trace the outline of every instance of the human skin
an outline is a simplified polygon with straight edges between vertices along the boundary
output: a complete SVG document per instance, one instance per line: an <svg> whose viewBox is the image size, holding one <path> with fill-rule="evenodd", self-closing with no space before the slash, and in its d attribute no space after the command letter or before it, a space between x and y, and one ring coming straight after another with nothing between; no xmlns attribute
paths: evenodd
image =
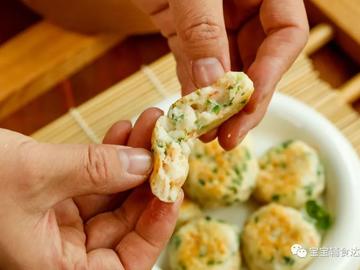
<svg viewBox="0 0 360 270"><path fill-rule="evenodd" d="M200 0L196 1L188 0L133 0L143 11L150 15L153 21L167 39L170 47L175 56L177 63L177 74L182 86L183 95L199 87L207 86L219 78L225 72L231 70L244 70L254 82L255 91L246 109L225 122L222 126L203 137L204 141L209 141L218 136L221 146L228 150L234 148L250 130L260 122L266 111L276 86L282 76L295 60L307 41L308 33L308 24L303 1L299 0Z"/></svg>
<svg viewBox="0 0 360 270"><path fill-rule="evenodd" d="M148 109L140 117L134 127L127 121L120 121L111 128L104 138L105 145L61 145L42 144L15 132L0 130L0 176L1 191L0 202L2 206L0 210L0 269L112 269L150 269L170 237L175 226L178 210L182 200L182 193L174 204L167 204L160 201L151 193L148 183L144 183L151 171L151 156L145 148L149 149L151 133L155 122L162 112L157 109Z"/></svg>
<svg viewBox="0 0 360 270"><path fill-rule="evenodd" d="M53 0L49 6L49 0L26 0L27 3L46 16L58 19L70 14L74 26L77 17L80 25L86 17L94 18L98 20L86 20L88 27L94 30L114 30L124 31L123 25L130 29L128 17L129 10L133 10L132 4L137 5L144 13L149 15L153 22L167 39L170 47L175 56L177 64L177 72L182 88L182 93L186 94L198 87L209 85L216 80L225 72L230 70L244 70L254 82L255 92L246 110L233 117L216 130L209 133L201 139L208 142L217 136L222 147L229 150L236 146L248 132L258 124L265 114L275 88L281 77L295 60L307 41L308 35L308 25L303 0L160 0L131 0L126 1L112 0L99 1L97 7L94 1L77 0L75 5L69 0ZM138 14L136 22L139 26L146 19ZM94 13L104 15L95 17ZM132 8L123 8L126 4Z"/></svg>
<svg viewBox="0 0 360 270"><path fill-rule="evenodd" d="M151 267L173 231L182 195L174 205L161 202L152 195L147 187L142 186L151 171L150 154L142 149L132 149L111 145L86 146L42 144L20 134L0 129L0 176L1 192L0 229L2 233L0 240L0 269L72 269L76 267L87 269L147 269ZM303 2L299 0L231 0L227 1L213 0L134 0L135 4L148 14L168 41L177 61L177 71L184 95L196 88L210 84L228 70L245 70L254 82L255 92L246 110L233 117L216 130L209 133L202 139L210 140L217 135L220 143L226 150L235 147L252 127L257 125L264 115L277 83L304 46L308 35L308 28ZM133 129L128 122L119 122L106 136L104 142L110 144L126 144L130 146L150 149L150 137L154 123L161 113L155 109L149 109L141 116ZM27 0L29 4L40 10L48 0ZM65 0L60 2L65 9L59 9L57 14L69 14L66 9L75 1ZM127 10L117 10L116 17L121 25L122 12L126 15ZM119 0L98 1L102 5ZM78 16L88 15L80 7ZM107 30L105 24L94 31ZM43 14L53 16L44 9ZM134 189L129 196L127 190ZM136 31L141 32L142 25ZM90 32L95 29L85 29Z"/></svg>

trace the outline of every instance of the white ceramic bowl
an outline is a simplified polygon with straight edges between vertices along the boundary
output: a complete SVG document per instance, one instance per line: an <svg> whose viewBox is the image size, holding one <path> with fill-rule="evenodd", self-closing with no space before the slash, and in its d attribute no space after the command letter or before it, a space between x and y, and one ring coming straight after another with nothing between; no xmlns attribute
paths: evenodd
<svg viewBox="0 0 360 270"><path fill-rule="evenodd" d="M328 248L360 248L360 159L350 144L340 132L326 119L310 107L292 98L276 92L267 113L261 124L252 131L253 142L258 155L262 154L269 147L288 139L299 139L308 143L317 149L324 164L326 172L326 186L325 201L329 210L334 218L334 222L330 230L326 234L321 247ZM343 270L358 270L360 266L360 257L346 256L340 257L316 257L306 269L311 270L322 270L326 269ZM217 209L207 212L212 216L221 218L242 227L245 219L255 209L255 205L248 203L240 206ZM156 105L165 111L176 98L175 96ZM167 270L166 250L159 259L157 265Z"/></svg>

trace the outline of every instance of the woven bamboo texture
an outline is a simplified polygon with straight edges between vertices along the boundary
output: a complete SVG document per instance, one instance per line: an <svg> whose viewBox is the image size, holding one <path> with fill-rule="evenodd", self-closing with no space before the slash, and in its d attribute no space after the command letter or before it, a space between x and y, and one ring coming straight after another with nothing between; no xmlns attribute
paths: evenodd
<svg viewBox="0 0 360 270"><path fill-rule="evenodd" d="M170 54L160 59L99 95L80 106L76 110L76 117L73 112L67 114L35 133L33 137L39 141L55 143L88 143L101 140L108 128L115 122L121 119L130 119L140 113L146 108L162 100L166 95L170 96L178 92L180 88L176 75L175 62L174 57ZM335 91L325 82L320 79L317 72L313 68L311 61L307 56L301 55L285 75L278 86L278 91L294 97L306 103L317 110L337 126L349 140L360 155L360 118L357 112L350 107L339 93Z"/></svg>

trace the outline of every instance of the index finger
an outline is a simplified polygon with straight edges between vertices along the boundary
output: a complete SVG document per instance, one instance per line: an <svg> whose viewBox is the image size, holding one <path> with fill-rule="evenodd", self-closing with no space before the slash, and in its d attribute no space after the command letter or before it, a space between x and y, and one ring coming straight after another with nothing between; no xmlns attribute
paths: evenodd
<svg viewBox="0 0 360 270"><path fill-rule="evenodd" d="M170 45L175 43L177 46L171 45L172 49L177 47L179 51L174 51L184 59L181 68L186 69L188 72L182 72L191 76L187 79L192 81L197 87L205 87L217 80L225 72L230 70L230 60L227 35L226 32L223 11L223 0L169 0L170 11L173 15L177 35L168 38Z"/></svg>
<svg viewBox="0 0 360 270"><path fill-rule="evenodd" d="M268 95L272 93L282 76L296 59L299 54L305 45L307 41L309 29L306 13L303 1L299 0L264 0L260 8L260 20L263 28L266 35L265 39L258 49L255 60L250 66L248 72L249 77L254 81L255 91L251 100L247 108L248 111L254 111L257 104L261 102Z"/></svg>
<svg viewBox="0 0 360 270"><path fill-rule="evenodd" d="M306 43L308 35L308 24L304 5L302 0L264 0L260 9L260 20L266 37L260 46L256 54L255 60L250 66L247 72L248 76L253 80L255 90L249 102L244 111L232 117L230 121L223 123L219 131L219 138L220 144L229 150L235 147L239 142L239 138L241 138L259 123L264 115L275 88L282 76L295 60ZM247 117L244 113L248 113Z"/></svg>
<svg viewBox="0 0 360 270"><path fill-rule="evenodd" d="M154 127L157 120L163 113L160 109L156 108L149 108L144 111L139 117L134 125L133 129L129 137L127 145L131 147L139 147L147 149L151 149L151 138Z"/></svg>
<svg viewBox="0 0 360 270"><path fill-rule="evenodd" d="M150 269L154 264L163 249L168 241L175 227L176 221L181 203L183 199L183 193L180 192L177 201L174 203L164 203L154 196L152 200L148 205L140 217L133 231L126 235L120 242L115 249L125 269Z"/></svg>

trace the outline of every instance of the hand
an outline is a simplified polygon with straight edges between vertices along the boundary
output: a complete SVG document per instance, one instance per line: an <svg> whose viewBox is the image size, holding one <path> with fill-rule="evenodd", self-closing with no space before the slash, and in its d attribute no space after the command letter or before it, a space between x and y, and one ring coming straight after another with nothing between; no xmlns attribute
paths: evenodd
<svg viewBox="0 0 360 270"><path fill-rule="evenodd" d="M206 86L214 82L225 72L231 70L244 70L254 82L255 88L255 93L244 111L236 115L226 122L217 130L211 132L203 137L206 142L218 136L220 144L226 149L230 149L236 146L247 133L251 129L257 125L264 115L276 86L281 77L294 61L306 43L308 34L308 27L305 9L302 0L196 0L133 0L142 10L149 14L164 36L168 38L169 45L175 56L177 63L177 72L182 88L183 94L189 93L198 87Z"/></svg>
<svg viewBox="0 0 360 270"><path fill-rule="evenodd" d="M151 170L151 155L145 148L150 147L150 136L155 122L162 112L156 109L149 109L141 115L134 127L128 121L121 121L112 127L103 141L113 145L55 145L38 143L30 138L7 130L0 130L0 180L1 188L0 205L0 269L7 269L112 269L150 269L168 240L174 228L181 197L175 204L167 204L160 201L152 195L147 184L143 184ZM127 144L132 147L119 146L114 144ZM125 191L137 187L132 191ZM105 195L119 193L118 195Z"/></svg>

